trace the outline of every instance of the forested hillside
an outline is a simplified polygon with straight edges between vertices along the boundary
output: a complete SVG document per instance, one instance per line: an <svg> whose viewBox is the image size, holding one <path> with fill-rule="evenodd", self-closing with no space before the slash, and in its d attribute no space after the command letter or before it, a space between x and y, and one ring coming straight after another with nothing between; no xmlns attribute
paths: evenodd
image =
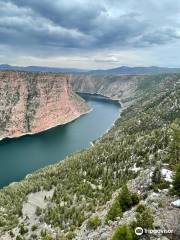
<svg viewBox="0 0 180 240"><path fill-rule="evenodd" d="M179 170L180 156L180 74L162 74L145 76L136 82L136 90L133 96L133 104L124 110L112 129L100 139L95 142L94 146L86 150L73 154L57 164L45 168L27 177L19 183L15 183L0 190L0 231L2 239L76 239L82 240L89 239L111 239L116 240L120 239L129 240L138 239L134 234L134 228L138 226L151 229L157 227L164 229L172 227L171 217L178 220L173 222L173 231L172 235L166 235L167 239L179 239L179 221L180 209L173 207L169 210L171 203L179 198L180 186ZM42 199L44 206L36 206L35 217L24 213L30 193L40 193L45 192L47 196ZM161 234L147 239L163 239ZM162 175L165 170L170 173L172 178ZM143 235L140 239L146 239L147 235ZM31 219L36 219L34 224Z"/></svg>

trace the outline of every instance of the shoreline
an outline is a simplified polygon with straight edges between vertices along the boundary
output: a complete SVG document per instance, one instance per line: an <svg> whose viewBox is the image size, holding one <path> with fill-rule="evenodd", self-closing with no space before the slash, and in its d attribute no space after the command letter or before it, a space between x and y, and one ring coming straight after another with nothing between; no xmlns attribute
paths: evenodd
<svg viewBox="0 0 180 240"><path fill-rule="evenodd" d="M90 113L93 109L91 107L89 111L88 109L88 111L81 114L79 116L75 117L69 121L52 126L41 131L33 132L31 132L23 133L17 136L10 136L4 137L0 137L0 142L4 140L8 140L15 139L25 136L29 136L34 135L45 132L56 127L65 125L72 122L73 121L86 114ZM120 109L123 111L125 108L121 101L119 100L121 99L114 99L108 96L98 93L82 92L75 92L78 94L86 94L98 96L98 95L103 97L106 98L106 99L111 101L115 101L120 105ZM101 136L100 137L100 138L110 130L113 126L113 125L109 128L108 128L106 132ZM90 145L92 142L91 140Z"/></svg>
<svg viewBox="0 0 180 240"><path fill-rule="evenodd" d="M72 122L77 119L84 115L89 114L93 109L94 108L90 108L89 110L83 113L78 116L75 117L69 121L67 121L63 123L58 124L45 129L41 131L33 132L31 132L23 133L17 136L9 136L0 138L0 141L7 140L15 139L20 138L24 136L29 136L34 135L45 132L51 129L56 128L56 127L65 125Z"/></svg>
<svg viewBox="0 0 180 240"><path fill-rule="evenodd" d="M127 108L127 106L126 106L122 103L121 99L117 98L113 98L109 96L101 94L102 93L98 93L94 92L95 93L89 92L75 92L78 94L87 94L97 96L103 97L107 100L117 102L120 106L121 110L123 110Z"/></svg>
<svg viewBox="0 0 180 240"><path fill-rule="evenodd" d="M78 94L87 94L97 96L103 97L108 100L112 101L116 101L119 105L120 107L119 114L121 114L123 110L127 108L128 107L125 107L123 103L122 103L120 99L114 99L108 96L98 93L82 92L75 92ZM114 127L115 123L118 118L117 118L109 128L97 139L90 141L90 147L94 147L97 142ZM95 141L95 143L92 142ZM120 115L119 116L120 118Z"/></svg>
<svg viewBox="0 0 180 240"><path fill-rule="evenodd" d="M6 139L16 139L25 136L29 136L41 133L47 131L56 127L65 125L72 122L77 119L84 115L89 114L93 109L91 106L90 108L87 112L83 113L69 121L63 124L59 124L53 127L49 127L48 129L38 132L34 133L30 133L22 134L21 136L13 137L7 137L0 139L0 141L2 141ZM26 179L32 175L37 173L40 171L41 171L46 168L50 168L56 165L57 164L61 164L68 158L68 154L64 159L60 160L56 163L55 163L48 165L45 166L25 175L22 179L18 181L14 181L10 183L7 185L3 186L0 190L7 187L15 185ZM95 146L102 137L110 131L115 124L116 120L121 116L119 115L117 116L117 117L110 127L106 129L106 131L100 136L96 139L93 140L89 142L90 146L84 149L87 149ZM119 113L120 115L125 108L122 107L123 104L121 103L119 99L112 99L109 97L105 96L101 95L111 101L117 101L117 102L119 105ZM88 94L95 95L92 93L86 93ZM74 154L76 151L72 153ZM92 142L95 141L95 143Z"/></svg>
<svg viewBox="0 0 180 240"><path fill-rule="evenodd" d="M22 178L22 179L18 181L14 181L10 183L9 184L2 187L0 187L0 191L1 190L8 187L15 187L13 186L20 183L20 182L25 180L32 176L33 174L37 174L41 171L45 170L46 169L52 168L59 164L63 164L67 159L69 156L68 154L64 159L60 160L58 160L58 162L47 165L34 171L29 173ZM97 141L101 139L104 135L108 133L109 129L110 131L111 129L115 124L115 123L118 118L117 118L112 124L100 137L89 142L90 144L91 145L83 149L84 150L94 147L98 142ZM89 114L92 110L93 112L93 108L91 108L88 112L83 114L80 116L78 117L84 116L82 115ZM79 150L77 151L75 151L71 154L74 154L78 152ZM71 123L73 121L72 119ZM95 141L95 143L92 142ZM75 118L74 120L76 120ZM31 135L33 135L32 133ZM120 108L121 110L121 107Z"/></svg>

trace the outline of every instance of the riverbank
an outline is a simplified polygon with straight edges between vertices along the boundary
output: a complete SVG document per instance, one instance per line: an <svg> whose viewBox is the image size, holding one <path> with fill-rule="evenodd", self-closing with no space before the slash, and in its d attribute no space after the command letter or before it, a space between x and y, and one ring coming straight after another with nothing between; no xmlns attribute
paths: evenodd
<svg viewBox="0 0 180 240"><path fill-rule="evenodd" d="M147 174L150 178L149 169L158 167L159 163L173 166L177 163L172 146L178 146L179 126L179 122L177 118L179 115L179 89L174 88L173 81L176 82L176 78L170 79L164 78L163 82L155 81L159 83L153 87L153 92L150 88L144 90L141 100L136 102L132 107L123 112L120 119L116 121L115 125L107 135L97 144L93 146L69 155L65 160L44 168L33 173L19 183L6 187L0 191L0 204L2 207L1 215L3 220L0 232L4 232L8 233L9 228L14 233L14 228L18 228L18 234L20 234L21 225L17 225L22 214L23 205L28 198L29 194L39 192L43 190L49 191L55 189L53 196L39 217L46 226L38 224L38 229L34 231L38 239L42 238L38 233L46 229L48 237L56 237L76 239L86 239L92 237L91 233L97 233L96 238L107 239L113 235L119 225L128 224L130 228L134 220L139 220L133 218L134 207L122 214L121 207L117 210L118 215L112 216L110 213L114 204L114 196L119 193L123 183L128 183L129 190L133 192L129 196L135 192L139 194L142 201L145 206L145 211L152 207L152 212L148 211L153 227L160 229L166 228L168 222L172 223L173 218L173 228L179 228L178 222L174 221L175 218L179 216L179 210L173 211L172 206L166 203L168 199L166 194L160 194L170 190L157 190L155 194L148 184ZM97 122L97 118L90 126L89 122L85 122L84 127L86 135L97 131L106 120L107 111L104 115L100 114L102 118ZM96 229L89 228L92 219L98 219L98 226L95 225ZM54 138L45 145L44 144L50 136L42 140L40 145L46 152L46 147ZM26 237L31 230L23 217L24 228L29 230L22 237ZM81 120L86 118L85 116L74 122L83 128ZM69 138L70 129L66 128L64 130ZM76 124L75 129L80 140L79 130ZM98 105L92 113L97 113L99 110ZM141 174L137 169L142 170L143 177ZM153 238L159 240L159 235ZM163 215L162 222L159 217ZM77 140L73 138L73 144ZM154 200L158 194L158 200ZM168 225L168 230L172 227ZM132 179L132 185L129 184ZM165 188L169 187L168 183Z"/></svg>
<svg viewBox="0 0 180 240"><path fill-rule="evenodd" d="M0 152L2 158L0 172L0 187L6 186L10 183L19 181L25 177L25 176L45 167L46 166L54 164L60 161L78 151L85 149L90 148L91 144L89 143L96 139L97 139L109 130L112 126L112 125L119 116L119 105L109 100L105 101L95 97L94 100L87 100L87 102L90 107L90 111L77 119L67 124L58 126L41 133L29 135L15 139L5 139L0 142ZM10 164L12 168L9 168Z"/></svg>
<svg viewBox="0 0 180 240"><path fill-rule="evenodd" d="M45 132L51 129L56 128L56 127L65 125L72 122L77 119L84 115L88 114L89 113L94 109L90 108L89 110L75 117L70 120L60 124L54 125L50 127L43 130L44 131L31 132L23 133L19 135L15 136L1 137L0 136L0 141L2 141L8 139L16 139L24 136L28 136L29 134L29 136L38 134L44 132Z"/></svg>
<svg viewBox="0 0 180 240"><path fill-rule="evenodd" d="M75 117L70 120L66 121L63 123L57 124L44 129L45 130L40 131L32 132L23 133L18 135L12 136L14 135L10 136L2 137L0 135L0 141L2 141L8 139L16 139L25 136L32 135L36 135L36 134L44 132L59 126L62 126L66 124L70 123L75 120L84 115L89 113L94 109L90 108L89 110ZM89 95L102 98L102 99L115 102L119 104L121 109L123 110L127 108L123 104L120 100L121 99L115 99L105 95L95 93L85 92L75 92L82 97L84 95ZM112 125L111 127L107 129L106 133L114 126ZM101 138L103 136L102 134Z"/></svg>
<svg viewBox="0 0 180 240"><path fill-rule="evenodd" d="M124 110L128 107L126 106L124 106L122 102L121 103L120 99L114 99L108 96L100 94L87 92L75 92L83 98L83 96L88 96L88 95L93 97L94 96L99 98L103 100L112 101L118 104L119 106L119 114L121 114L123 110ZM95 144L97 142L106 134L113 128L114 125L115 127L115 123L117 119L112 123L112 124L99 138L92 141L90 141L90 145L93 147ZM120 118L120 115L119 116Z"/></svg>

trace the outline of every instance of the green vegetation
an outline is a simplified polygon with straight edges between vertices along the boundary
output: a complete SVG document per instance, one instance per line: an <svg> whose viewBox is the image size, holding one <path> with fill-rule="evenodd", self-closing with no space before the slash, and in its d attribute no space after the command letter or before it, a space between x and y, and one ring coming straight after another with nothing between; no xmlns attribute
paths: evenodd
<svg viewBox="0 0 180 240"><path fill-rule="evenodd" d="M160 183L162 179L160 167L156 167L153 173L152 178L152 183L157 184L159 184Z"/></svg>
<svg viewBox="0 0 180 240"><path fill-rule="evenodd" d="M179 197L180 195L180 164L178 164L178 167L177 165L175 176L173 182L173 187L174 193L178 195Z"/></svg>
<svg viewBox="0 0 180 240"><path fill-rule="evenodd" d="M127 225L123 225L119 227L118 227L115 232L112 238L112 240L131 240L135 239L133 237L133 233L132 229L128 226Z"/></svg>
<svg viewBox="0 0 180 240"><path fill-rule="evenodd" d="M101 222L98 216L94 216L92 217L88 220L87 227L91 229L95 229L99 226Z"/></svg>
<svg viewBox="0 0 180 240"><path fill-rule="evenodd" d="M39 207L37 207L36 210L35 214L37 215L35 216L40 216L42 213L42 209Z"/></svg>
<svg viewBox="0 0 180 240"><path fill-rule="evenodd" d="M26 234L28 232L28 228L26 227L22 224L21 223L19 233L22 235Z"/></svg>
<svg viewBox="0 0 180 240"><path fill-rule="evenodd" d="M16 240L23 240L23 238L19 235L17 235Z"/></svg>
<svg viewBox="0 0 180 240"><path fill-rule="evenodd" d="M22 214L22 205L29 193L41 191L41 189L48 190L55 189L53 196L48 207L41 211L37 208L36 213L42 220L54 228L64 232L65 239L72 239L76 230L97 211L107 203L112 197L112 195L116 190L123 189L114 201L107 215L107 220L114 220L117 216L121 217L123 212L138 204L139 200L138 196L131 193L125 184L127 181L136 177L139 174L131 169L135 164L142 169L146 169L159 163L164 164L169 164L170 168L175 169L179 162L180 111L180 90L177 81L179 81L180 75L176 74L168 75L154 75L146 77L144 81L153 81L150 83L145 82L137 87L137 92L134 104L123 111L120 117L116 122L112 129L101 139L96 142L95 146L71 155L64 161L52 166L47 167L29 176L19 183L11 185L0 190L0 225L1 229L7 231L18 225L19 218ZM137 226L141 226L147 228L152 228L153 222L153 217L150 211L141 207L136 216ZM180 195L180 167L177 167L176 174L173 185L177 195ZM123 236L131 238L130 230L127 226L120 230L120 234L126 234ZM162 184L157 170L153 177L154 184Z"/></svg>
<svg viewBox="0 0 180 240"><path fill-rule="evenodd" d="M133 206L137 204L138 204L139 200L139 196L138 195L134 193L130 193L127 187L127 185L123 185L120 193L114 201L112 205L107 214L106 218L106 222L108 222L110 220L115 220L117 216L118 217L122 217L123 213L124 212L128 210Z"/></svg>
<svg viewBox="0 0 180 240"><path fill-rule="evenodd" d="M122 217L123 213L122 215L122 210L118 200L116 199L113 203L108 212L106 218L106 222L107 224L109 220L113 220L112 221L116 219L116 217Z"/></svg>
<svg viewBox="0 0 180 240"><path fill-rule="evenodd" d="M139 204L136 209L136 213L137 212L141 214L144 210L145 211L146 208L145 207L143 204Z"/></svg>
<svg viewBox="0 0 180 240"><path fill-rule="evenodd" d="M158 167L156 167L152 175L152 183L150 187L152 189L155 191L158 191L158 189L168 189L170 185L170 183L164 180L161 175L161 169L159 165Z"/></svg>
<svg viewBox="0 0 180 240"><path fill-rule="evenodd" d="M149 208L148 208L143 205L139 205L136 210L136 219L133 223L132 221L132 228L135 229L136 227L140 227L144 229L153 229L154 218L152 214L152 213Z"/></svg>
<svg viewBox="0 0 180 240"><path fill-rule="evenodd" d="M31 230L34 231L38 229L38 226L36 225L32 225Z"/></svg>
<svg viewBox="0 0 180 240"><path fill-rule="evenodd" d="M144 228L143 229L147 228L145 229L153 229L153 227L154 219L152 214L149 209L146 209L140 213L137 213L136 217L137 221L137 223L136 221L137 226Z"/></svg>

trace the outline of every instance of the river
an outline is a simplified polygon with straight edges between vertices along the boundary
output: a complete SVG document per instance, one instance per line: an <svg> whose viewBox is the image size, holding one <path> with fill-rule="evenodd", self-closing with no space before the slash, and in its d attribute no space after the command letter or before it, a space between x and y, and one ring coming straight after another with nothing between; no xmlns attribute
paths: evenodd
<svg viewBox="0 0 180 240"><path fill-rule="evenodd" d="M120 113L120 105L116 102L96 95L84 94L82 96L93 109L90 113L86 114L75 120L67 124L59 126L38 134L26 136L14 139L5 139L0 142L0 187L5 186L12 182L21 180L23 178L28 174L47 165L55 163L76 151L89 147L91 141L96 139L103 135L112 125L119 115Z"/></svg>

